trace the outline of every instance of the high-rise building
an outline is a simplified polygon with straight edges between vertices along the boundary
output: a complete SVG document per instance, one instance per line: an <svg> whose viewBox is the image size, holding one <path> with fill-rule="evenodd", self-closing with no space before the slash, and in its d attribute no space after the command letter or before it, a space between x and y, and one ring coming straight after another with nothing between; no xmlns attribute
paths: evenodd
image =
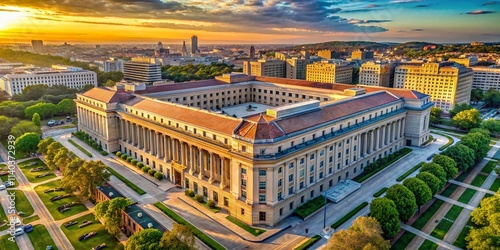
<svg viewBox="0 0 500 250"><path fill-rule="evenodd" d="M198 44L198 39L196 35L193 35L191 38L191 53L193 54L195 54L199 53Z"/></svg>
<svg viewBox="0 0 500 250"><path fill-rule="evenodd" d="M115 71L119 71L123 72L124 71L123 66L124 60L120 59L112 58L112 59L107 61L103 61L102 64L103 65L102 70L105 72Z"/></svg>
<svg viewBox="0 0 500 250"><path fill-rule="evenodd" d="M303 58L309 60L310 58L310 52L304 48L303 47L300 53L302 54Z"/></svg>
<svg viewBox="0 0 500 250"><path fill-rule="evenodd" d="M472 67L473 73L473 77L472 88L477 88L482 90L485 92L489 90L490 89L500 90L500 68L484 67Z"/></svg>
<svg viewBox="0 0 500 250"><path fill-rule="evenodd" d="M183 41L182 51L182 55L183 57L187 56L187 49L185 41Z"/></svg>
<svg viewBox="0 0 500 250"><path fill-rule="evenodd" d="M317 53L318 57L320 57L329 60L339 58L339 56L337 52L331 50L325 49L323 50L319 50Z"/></svg>
<svg viewBox="0 0 500 250"><path fill-rule="evenodd" d="M294 57L290 59L286 59L286 78L291 79L300 79L305 80L306 78L306 68L308 60L306 59L302 59L295 57Z"/></svg>
<svg viewBox="0 0 500 250"><path fill-rule="evenodd" d="M159 41L157 45L157 48L155 49L159 50L163 49L163 45L161 41Z"/></svg>
<svg viewBox="0 0 500 250"><path fill-rule="evenodd" d="M307 64L306 75L306 80L310 81L314 81L328 83L352 83L353 68L351 66L347 66L328 63L328 61L323 61L321 62L316 62L312 64Z"/></svg>
<svg viewBox="0 0 500 250"><path fill-rule="evenodd" d="M373 59L374 57L374 53L373 51L369 51L362 49L358 49L360 50L353 51L351 55L351 58L354 59L365 60L369 59Z"/></svg>
<svg viewBox="0 0 500 250"><path fill-rule="evenodd" d="M33 40L31 41L32 47L32 52L36 53L40 53L44 51L44 47L43 42L42 40Z"/></svg>
<svg viewBox="0 0 500 250"><path fill-rule="evenodd" d="M430 63L403 65L397 67L395 71L394 87L415 90L430 95L436 107L440 108L444 113L448 113L457 104L470 102L470 95L472 87L473 75L472 70L458 64L450 62L442 63Z"/></svg>
<svg viewBox="0 0 500 250"><path fill-rule="evenodd" d="M251 46L250 49L249 55L250 59L253 59L251 60L255 59L255 50L254 46Z"/></svg>
<svg viewBox="0 0 500 250"><path fill-rule="evenodd" d="M243 62L243 69L245 74L255 76L260 76L279 77L284 78L286 75L286 62L281 60L259 60L255 62L253 61L247 61Z"/></svg>
<svg viewBox="0 0 500 250"><path fill-rule="evenodd" d="M467 67L469 67L477 65L478 63L479 62L477 57L466 57L462 58L449 58L448 61L455 62L459 64L461 64Z"/></svg>
<svg viewBox="0 0 500 250"><path fill-rule="evenodd" d="M389 87L390 83L391 65L387 63L379 63L371 61L369 62L363 63L360 69L359 74L359 84L365 85L378 86L382 86Z"/></svg>
<svg viewBox="0 0 500 250"><path fill-rule="evenodd" d="M162 81L161 74L161 64L157 63L138 62L134 61L123 62L124 74L124 79L127 80L147 83L151 83L157 81Z"/></svg>

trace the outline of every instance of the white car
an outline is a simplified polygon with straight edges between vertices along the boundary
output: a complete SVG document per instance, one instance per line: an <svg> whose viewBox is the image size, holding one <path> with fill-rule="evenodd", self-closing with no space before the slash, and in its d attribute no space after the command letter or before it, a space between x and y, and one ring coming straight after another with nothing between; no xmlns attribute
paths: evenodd
<svg viewBox="0 0 500 250"><path fill-rule="evenodd" d="M3 184L7 187L11 187L15 185L16 184L12 181L8 181Z"/></svg>
<svg viewBox="0 0 500 250"><path fill-rule="evenodd" d="M4 185L0 185L0 190L5 190L6 188L6 186Z"/></svg>
<svg viewBox="0 0 500 250"><path fill-rule="evenodd" d="M24 234L24 229L22 228L17 228L16 230L15 228L14 235L15 236L19 236L23 234Z"/></svg>

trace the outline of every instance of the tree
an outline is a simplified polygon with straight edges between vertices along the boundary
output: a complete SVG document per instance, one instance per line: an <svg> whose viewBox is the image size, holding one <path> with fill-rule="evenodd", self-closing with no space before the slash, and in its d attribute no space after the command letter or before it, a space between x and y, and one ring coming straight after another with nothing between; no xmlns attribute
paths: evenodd
<svg viewBox="0 0 500 250"><path fill-rule="evenodd" d="M17 151L32 153L30 152L36 152L38 143L40 142L40 137L38 134L34 133L26 133L16 139L15 142L15 147Z"/></svg>
<svg viewBox="0 0 500 250"><path fill-rule="evenodd" d="M457 163L451 158L445 155L440 154L436 154L432 159L432 163L438 164L442 167L446 174L446 179L449 180L454 178L458 173Z"/></svg>
<svg viewBox="0 0 500 250"><path fill-rule="evenodd" d="M165 231L160 241L160 245L163 249L190 250L195 249L194 246L195 239L190 229L186 226L174 223L173 228L169 233L169 231Z"/></svg>
<svg viewBox="0 0 500 250"><path fill-rule="evenodd" d="M120 231L121 217L122 219L121 211L125 209L125 208L133 203L130 199L121 197L117 197L110 200L108 200L97 203L94 209L95 217L97 219L103 219L104 221L103 225L108 232L115 237L119 237L121 230Z"/></svg>
<svg viewBox="0 0 500 250"><path fill-rule="evenodd" d="M135 233L130 237L128 239L125 246L125 250L160 250L164 249L158 245L162 237L162 233L157 229L152 228L148 228Z"/></svg>
<svg viewBox="0 0 500 250"><path fill-rule="evenodd" d="M436 107L432 107L430 111L430 123L433 124L440 124L441 122L442 110L440 108Z"/></svg>
<svg viewBox="0 0 500 250"><path fill-rule="evenodd" d="M65 147L60 143L56 141L54 141L54 142L47 146L46 153L44 156L46 163L47 167L48 167L53 170L57 168L57 166L54 160L55 157L60 150L61 149Z"/></svg>
<svg viewBox="0 0 500 250"><path fill-rule="evenodd" d="M453 109L449 111L450 117L452 117L452 118L457 114L462 111L467 110L473 109L473 107L466 103L462 103L460 104L456 104Z"/></svg>
<svg viewBox="0 0 500 250"><path fill-rule="evenodd" d="M484 95L484 100L486 105L493 108L499 108L500 106L500 91L498 91L494 89L489 89Z"/></svg>
<svg viewBox="0 0 500 250"><path fill-rule="evenodd" d="M380 198L375 198L370 204L370 216L375 218L380 224L383 231L383 235L385 239L389 239L395 237L401 229L400 226L399 214L395 204L393 201L385 197Z"/></svg>
<svg viewBox="0 0 500 250"><path fill-rule="evenodd" d="M400 184L395 184L388 189L385 197L392 200L396 205L399 215L400 220L404 222L408 221L413 215L417 209L417 205L415 197L413 193L406 187Z"/></svg>
<svg viewBox="0 0 500 250"><path fill-rule="evenodd" d="M38 149L37 153L42 153L40 154L46 155L48 150L48 146L52 144L52 143L56 141L51 137L46 137L46 138L40 141L38 145Z"/></svg>
<svg viewBox="0 0 500 250"><path fill-rule="evenodd" d="M472 109L468 110L465 110L458 113L452 118L452 125L461 129L469 130L473 128L478 128L481 124L482 120L481 115L477 109Z"/></svg>
<svg viewBox="0 0 500 250"><path fill-rule="evenodd" d="M34 113L38 113L43 119L45 119L52 116L58 112L57 106L55 104L49 103L45 103L41 102L30 106L25 109L24 113L27 118L31 119L34 114Z"/></svg>
<svg viewBox="0 0 500 250"><path fill-rule="evenodd" d="M492 220L491 216L495 214L500 214L500 193L498 190L496 194L496 195L489 197L485 198L480 202L480 206L479 206L471 212L472 222L477 225L482 226L489 226Z"/></svg>
<svg viewBox="0 0 500 250"><path fill-rule="evenodd" d="M471 101L475 103L476 104L481 100L483 99L484 95L481 89L474 88L476 89L472 89L471 94Z"/></svg>
<svg viewBox="0 0 500 250"><path fill-rule="evenodd" d="M429 188L430 188L433 195L437 194L444 187L439 179L432 174L427 172L422 172L418 174L415 177L425 182Z"/></svg>
<svg viewBox="0 0 500 250"><path fill-rule="evenodd" d="M448 147L445 151L440 154L445 155L453 159L457 164L458 169L465 171L470 167L474 165L475 159L475 154L473 150L466 146L462 144L459 143L452 146Z"/></svg>
<svg viewBox="0 0 500 250"><path fill-rule="evenodd" d="M432 174L437 177L440 181L441 185L439 186L441 187L440 189L444 188L445 185L447 181L446 177L446 173L443 168L439 165L435 163L429 162L431 163L424 163L420 169L420 172L428 172Z"/></svg>
<svg viewBox="0 0 500 250"><path fill-rule="evenodd" d="M57 108L58 112L57 113L70 115L76 113L76 103L71 99L64 99L57 104Z"/></svg>
<svg viewBox="0 0 500 250"><path fill-rule="evenodd" d="M475 155L475 163L477 163L481 161L487 154L489 150L490 137L489 132L487 136L485 136L484 133L478 132L471 132L461 138L461 142L460 143L468 147L474 151Z"/></svg>
<svg viewBox="0 0 500 250"><path fill-rule="evenodd" d="M43 134L42 133L41 128L30 121L25 121L23 120L13 126L10 132L13 136L18 137L26 133L35 133L39 135Z"/></svg>
<svg viewBox="0 0 500 250"><path fill-rule="evenodd" d="M88 200L93 197L94 191L96 187L103 184L107 180L109 180L109 174L106 170L106 165L100 161L85 161L80 165L76 165L73 160L64 170L61 184L64 188L73 192L79 191L78 195L80 199L84 200Z"/></svg>
<svg viewBox="0 0 500 250"><path fill-rule="evenodd" d="M433 195L431 190L427 184L423 181L417 178L413 177L414 178L408 178L403 181L403 185L409 189L414 195L418 206L418 210L420 213L420 207L425 204L431 200Z"/></svg>
<svg viewBox="0 0 500 250"><path fill-rule="evenodd" d="M77 157L74 153L70 151L65 147L64 147L60 149L53 158L52 162L54 162L56 168L63 172L67 165L68 165Z"/></svg>
<svg viewBox="0 0 500 250"><path fill-rule="evenodd" d="M488 130L489 131L494 135L497 136L500 134L500 120L495 120L491 118L490 118L487 120L482 122L481 127Z"/></svg>
<svg viewBox="0 0 500 250"><path fill-rule="evenodd" d="M95 87L93 84L87 84L83 87L82 91L85 92L86 92Z"/></svg>
<svg viewBox="0 0 500 250"><path fill-rule="evenodd" d="M467 244L467 249L487 249L496 250L500 249L500 214L494 214L492 217L492 226L489 226L481 228L472 228L466 238Z"/></svg>
<svg viewBox="0 0 500 250"><path fill-rule="evenodd" d="M347 230L340 230L334 233L328 242L326 250L343 250L347 249L354 250L374 249L385 250L389 250L390 246L389 242L385 240L382 236L383 231L380 225L376 219L371 217L358 217Z"/></svg>
<svg viewBox="0 0 500 250"><path fill-rule="evenodd" d="M20 122L18 118L12 118L5 116L0 116L0 125L1 123L0 130L0 140L2 140L8 137L13 126Z"/></svg>
<svg viewBox="0 0 500 250"><path fill-rule="evenodd" d="M38 113L34 113L32 119L32 121L35 125L40 126L41 126L41 124L40 115Z"/></svg>
<svg viewBox="0 0 500 250"><path fill-rule="evenodd" d="M116 82L112 81L114 80L108 79L105 84L106 87L114 87L116 84Z"/></svg>
<svg viewBox="0 0 500 250"><path fill-rule="evenodd" d="M0 102L2 102L8 100L8 95L4 90L0 90Z"/></svg>

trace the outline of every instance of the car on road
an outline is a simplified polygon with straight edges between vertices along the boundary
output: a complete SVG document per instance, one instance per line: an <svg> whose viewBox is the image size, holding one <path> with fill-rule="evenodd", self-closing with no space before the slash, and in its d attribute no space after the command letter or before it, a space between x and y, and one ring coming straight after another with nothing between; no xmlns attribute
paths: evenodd
<svg viewBox="0 0 500 250"><path fill-rule="evenodd" d="M30 233L29 232L33 231L34 228L33 227L31 224L28 224L24 226L24 230L26 233Z"/></svg>
<svg viewBox="0 0 500 250"><path fill-rule="evenodd" d="M6 186L4 185L0 185L0 190L5 190L6 188Z"/></svg>
<svg viewBox="0 0 500 250"><path fill-rule="evenodd" d="M0 176L8 175L10 173L7 171L1 171L0 174Z"/></svg>
<svg viewBox="0 0 500 250"><path fill-rule="evenodd" d="M4 183L5 187L11 187L15 186L15 183L12 181L7 181L5 182Z"/></svg>
<svg viewBox="0 0 500 250"><path fill-rule="evenodd" d="M72 118L69 116L66 117L66 122L72 122Z"/></svg>
<svg viewBox="0 0 500 250"><path fill-rule="evenodd" d="M19 236L23 234L24 234L24 232L23 228L17 228L16 230L15 228L14 235L15 236Z"/></svg>
<svg viewBox="0 0 500 250"><path fill-rule="evenodd" d="M61 125L65 123L65 121L64 120L60 120L58 124Z"/></svg>
<svg viewBox="0 0 500 250"><path fill-rule="evenodd" d="M47 125L50 127L56 125L57 125L55 120L51 120L49 121L48 121Z"/></svg>

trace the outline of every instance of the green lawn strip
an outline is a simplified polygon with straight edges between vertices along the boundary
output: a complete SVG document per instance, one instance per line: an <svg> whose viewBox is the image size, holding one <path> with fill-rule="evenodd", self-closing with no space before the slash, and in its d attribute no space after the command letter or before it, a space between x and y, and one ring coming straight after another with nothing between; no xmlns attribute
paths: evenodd
<svg viewBox="0 0 500 250"><path fill-rule="evenodd" d="M408 231L405 231L401 236L391 247L391 249L395 250L399 250L406 249L407 245L414 239L416 235Z"/></svg>
<svg viewBox="0 0 500 250"><path fill-rule="evenodd" d="M299 247L293 249L298 250L304 250L308 249L318 241L322 238L320 237L322 236L316 235L314 236L299 246Z"/></svg>
<svg viewBox="0 0 500 250"><path fill-rule="evenodd" d="M476 192L476 190L471 189L467 188L458 199L458 201L464 203L464 204L468 204L468 203L472 198Z"/></svg>
<svg viewBox="0 0 500 250"><path fill-rule="evenodd" d="M0 206L0 225L4 224L2 223L6 223L8 222L6 213L5 212L3 209L3 206ZM7 226L8 228L8 225Z"/></svg>
<svg viewBox="0 0 500 250"><path fill-rule="evenodd" d="M41 218L37 215L32 216L27 218L24 218L22 222L24 223L22 224L28 224L35 221L39 220Z"/></svg>
<svg viewBox="0 0 500 250"><path fill-rule="evenodd" d="M489 188L489 190L494 191L492 192L497 192L500 188L500 179L495 179L495 180Z"/></svg>
<svg viewBox="0 0 500 250"><path fill-rule="evenodd" d="M0 176L0 178L2 181L4 183L9 180L9 176L12 176L11 179L11 181L13 181L15 185L8 188L10 188L17 187L19 184L16 178L13 178L14 176L11 175L10 174L6 175Z"/></svg>
<svg viewBox="0 0 500 250"><path fill-rule="evenodd" d="M449 186L439 194L442 196L449 198L458 187L458 185L454 184L449 184Z"/></svg>
<svg viewBox="0 0 500 250"><path fill-rule="evenodd" d="M10 145L7 140L1 142L7 151L9 157L10 155L11 159L4 159L5 161L12 160L13 157L16 161L17 160L23 159L29 157L29 156L27 153L16 150L9 150L9 145L13 146L15 145L11 143ZM10 153L13 152L14 154ZM10 151L12 152L9 152Z"/></svg>
<svg viewBox="0 0 500 250"><path fill-rule="evenodd" d="M48 168L45 170L34 172L30 172L31 169L39 167L46 166L39 158L35 158L18 163L18 166L22 171L28 180L28 181L32 183L36 183L51 179L56 177L52 170ZM38 178L35 177L46 172L49 172L50 174L44 177ZM38 164L31 166L30 166L31 162L35 162Z"/></svg>
<svg viewBox="0 0 500 250"><path fill-rule="evenodd" d="M77 205L72 207L69 211L62 213L57 210L57 207L61 206L68 203L75 202L82 202L75 196L73 196L52 202L50 200L52 197L65 194L65 191L56 191L48 193L44 193L45 190L55 188L60 186L61 180L54 180L56 181L49 182L38 186L34 188L35 192L36 192L55 220L60 220L87 210L86 206L82 204Z"/></svg>
<svg viewBox="0 0 500 250"><path fill-rule="evenodd" d="M455 179L455 180L460 182L464 182L464 181L468 176L470 173L471 172L464 171L456 178Z"/></svg>
<svg viewBox="0 0 500 250"><path fill-rule="evenodd" d="M347 221L358 212L368 205L368 202L363 202L340 219L331 225L331 226L333 229L337 229L339 227L344 223Z"/></svg>
<svg viewBox="0 0 500 250"><path fill-rule="evenodd" d="M325 204L325 200L324 196L319 196L315 198L308 201L302 205L297 208L294 212L294 214L295 214L303 219L324 206ZM328 203L328 199L326 202Z"/></svg>
<svg viewBox="0 0 500 250"><path fill-rule="evenodd" d="M482 169L481 172L486 174L490 174L493 169L495 168L497 161L490 160Z"/></svg>
<svg viewBox="0 0 500 250"><path fill-rule="evenodd" d="M486 198L493 196L493 194L486 193L483 198L483 199ZM480 206L479 204L478 207Z"/></svg>
<svg viewBox="0 0 500 250"><path fill-rule="evenodd" d="M386 187L383 188L376 192L373 196L375 197L379 197L384 193L386 192L388 188Z"/></svg>
<svg viewBox="0 0 500 250"><path fill-rule="evenodd" d="M32 206L28 200L27 200L26 196L22 190L13 190L15 193L15 205L17 212L21 212L25 213L21 216L26 217L31 216L34 212L34 210ZM13 191L8 191L11 192Z"/></svg>
<svg viewBox="0 0 500 250"><path fill-rule="evenodd" d="M410 175L415 171L421 167L424 163L425 162L420 162L402 175L397 178L397 180L398 182L403 180Z"/></svg>
<svg viewBox="0 0 500 250"><path fill-rule="evenodd" d="M183 218L173 211L160 202L157 202L153 204L155 206L172 219L176 222L187 227L191 230L193 234L203 242L212 249L217 249L215 250L221 249L221 250L225 249L224 247L210 237L200 230L188 222Z"/></svg>
<svg viewBox="0 0 500 250"><path fill-rule="evenodd" d="M0 249L5 250L19 250L19 248L16 242L13 242L8 239L11 237L13 237L9 234L5 235L0 237Z"/></svg>
<svg viewBox="0 0 500 250"><path fill-rule="evenodd" d="M454 222L459 215L463 209L463 207L458 206L454 204L444 217L434 229L431 233L431 235L439 239L443 239L446 234L451 227L453 226Z"/></svg>
<svg viewBox="0 0 500 250"><path fill-rule="evenodd" d="M432 131L431 132L435 134L440 135L448 139L448 142L444 145L439 148L440 152L441 151L452 145L454 143L454 139L451 137L445 134L439 133Z"/></svg>
<svg viewBox="0 0 500 250"><path fill-rule="evenodd" d="M472 180L471 185L478 187L481 187L482 183L486 180L487 176L486 176L479 174Z"/></svg>
<svg viewBox="0 0 500 250"><path fill-rule="evenodd" d="M413 150L409 148L402 148L401 150L396 152L397 156L390 160L389 160L384 164L382 164L375 169L371 171L363 171L360 175L356 176L353 180L360 183L371 177L392 164L406 155L412 152Z"/></svg>
<svg viewBox="0 0 500 250"><path fill-rule="evenodd" d="M63 225L60 227L72 245L76 249L90 249L105 242L106 246L105 249L124 249L124 247L114 236L110 235L100 222L96 220L93 214L88 214L73 220L76 220L80 225L83 220L92 221L94 222L88 226L81 228L78 227L78 225L74 225L67 227ZM78 237L85 233L93 232L91 231L96 231L97 235L89 239L81 241L78 240Z"/></svg>
<svg viewBox="0 0 500 250"><path fill-rule="evenodd" d="M467 223L462 230L457 238L453 244L453 245L458 247L462 249L466 249L466 243L467 243L465 239L468 234L469 234L471 227L473 227L473 224L471 220L472 217L469 217L469 219Z"/></svg>
<svg viewBox="0 0 500 250"><path fill-rule="evenodd" d="M428 208L425 212L418 217L418 218L411 226L419 230L421 230L428 222L436 212L444 203L444 201L437 199L435 199L435 200Z"/></svg>
<svg viewBox="0 0 500 250"><path fill-rule="evenodd" d="M438 245L435 243L429 240L425 240L422 244L418 249L421 250L434 250L438 248Z"/></svg>
<svg viewBox="0 0 500 250"><path fill-rule="evenodd" d="M127 179L113 169L109 167L107 167L107 170L112 174L123 182L129 187L139 194L140 195L146 194L146 192Z"/></svg>
<svg viewBox="0 0 500 250"><path fill-rule="evenodd" d="M200 204L207 209L215 213L219 212L221 209L221 208L217 206L213 208L211 208L209 207L207 202L203 200L202 202L198 202L194 197L191 197L187 196L190 198L195 201L199 204Z"/></svg>
<svg viewBox="0 0 500 250"><path fill-rule="evenodd" d="M35 224L33 231L27 233L34 248L34 250L45 250L48 245L52 245L52 249L56 250L57 248L53 240L44 225L40 224L36 225Z"/></svg>
<svg viewBox="0 0 500 250"><path fill-rule="evenodd" d="M443 132L455 133L463 136L464 135L468 134L467 133L451 129L437 127L431 126L432 127L438 131ZM437 134L439 133L434 132L434 130L433 130L430 132Z"/></svg>
<svg viewBox="0 0 500 250"><path fill-rule="evenodd" d="M244 223L233 217L229 216L227 216L226 219L235 224L241 228L255 236L257 236L265 232L266 232L266 230L254 228Z"/></svg>
<svg viewBox="0 0 500 250"><path fill-rule="evenodd" d="M69 142L81 151L86 155L89 157L93 157L92 154L82 147L72 140L70 139L68 139Z"/></svg>

